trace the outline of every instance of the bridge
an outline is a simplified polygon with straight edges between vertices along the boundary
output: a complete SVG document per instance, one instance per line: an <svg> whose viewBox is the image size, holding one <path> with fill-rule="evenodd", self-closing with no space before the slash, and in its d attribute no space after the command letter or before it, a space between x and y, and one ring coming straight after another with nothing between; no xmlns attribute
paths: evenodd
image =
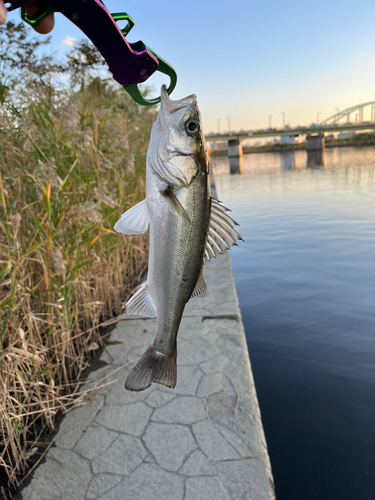
<svg viewBox="0 0 375 500"><path fill-rule="evenodd" d="M319 134L348 131L358 131L362 130L375 129L375 123L366 122L358 124L329 125L321 124L308 127L300 127L284 129L273 129L261 130L239 133L234 132L222 134L216 134L206 135L205 138L207 142L227 141L236 139L240 140L262 138L280 136L294 136Z"/></svg>
<svg viewBox="0 0 375 500"><path fill-rule="evenodd" d="M306 150L320 150L324 149L324 136L328 133L338 132L357 131L375 129L375 101L359 104L338 112L324 120L318 125L313 124L308 127L301 127L277 129L273 128L238 133L234 132L223 134L210 134L205 137L207 142L228 141L228 157L242 157L242 151L241 140L271 137L284 136L296 137L302 135L306 135ZM371 121L363 121L364 114L366 109L371 113ZM354 113L356 122L358 118L358 123L353 123L348 120ZM345 119L344 123L340 122Z"/></svg>

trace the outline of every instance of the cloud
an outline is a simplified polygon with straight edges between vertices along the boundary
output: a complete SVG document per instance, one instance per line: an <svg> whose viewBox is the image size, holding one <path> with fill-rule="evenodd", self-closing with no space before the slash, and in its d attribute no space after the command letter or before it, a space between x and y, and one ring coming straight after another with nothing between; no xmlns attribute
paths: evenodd
<svg viewBox="0 0 375 500"><path fill-rule="evenodd" d="M66 35L66 36L62 43L68 46L69 46L73 47L75 45L76 39L68 35Z"/></svg>

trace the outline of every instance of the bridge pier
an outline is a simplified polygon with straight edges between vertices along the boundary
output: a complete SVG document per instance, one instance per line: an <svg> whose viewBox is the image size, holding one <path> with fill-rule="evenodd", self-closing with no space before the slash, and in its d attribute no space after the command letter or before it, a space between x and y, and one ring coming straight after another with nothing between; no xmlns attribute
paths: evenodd
<svg viewBox="0 0 375 500"><path fill-rule="evenodd" d="M323 151L324 149L325 144L324 135L322 134L318 134L316 135L311 135L306 137L306 151Z"/></svg>
<svg viewBox="0 0 375 500"><path fill-rule="evenodd" d="M228 157L242 157L243 153L242 147L240 139L231 139L229 140L228 141Z"/></svg>
<svg viewBox="0 0 375 500"><path fill-rule="evenodd" d="M228 139L228 156L230 168L230 174L237 174L241 173L242 169L243 152L241 143L240 139Z"/></svg>

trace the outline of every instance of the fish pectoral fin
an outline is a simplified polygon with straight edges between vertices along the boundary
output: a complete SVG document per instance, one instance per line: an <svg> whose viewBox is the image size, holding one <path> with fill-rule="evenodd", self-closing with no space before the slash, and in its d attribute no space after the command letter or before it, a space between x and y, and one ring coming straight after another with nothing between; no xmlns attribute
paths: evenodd
<svg viewBox="0 0 375 500"><path fill-rule="evenodd" d="M239 233L233 228L239 224L225 213L230 209L225 207L218 201L211 197L210 220L204 255L204 263L214 257L228 249L233 245L237 245L236 240L243 240Z"/></svg>
<svg viewBox="0 0 375 500"><path fill-rule="evenodd" d="M157 314L155 305L149 293L147 282L141 286L141 287L131 298L126 304L126 314L130 315L134 314L145 315L151 318L155 318Z"/></svg>
<svg viewBox="0 0 375 500"><path fill-rule="evenodd" d="M124 213L114 227L115 231L125 234L130 235L142 234L147 231L150 220L150 216L147 204L146 199L145 199Z"/></svg>
<svg viewBox="0 0 375 500"><path fill-rule="evenodd" d="M204 297L206 294L207 289L206 286L203 276L203 265L202 267L199 275L194 289L192 293L191 298L198 297Z"/></svg>
<svg viewBox="0 0 375 500"><path fill-rule="evenodd" d="M182 218L185 219L186 222L191 223L191 221L185 209L175 195L170 186L168 186L168 188L163 191L161 191L161 194L167 202L170 209L173 213Z"/></svg>

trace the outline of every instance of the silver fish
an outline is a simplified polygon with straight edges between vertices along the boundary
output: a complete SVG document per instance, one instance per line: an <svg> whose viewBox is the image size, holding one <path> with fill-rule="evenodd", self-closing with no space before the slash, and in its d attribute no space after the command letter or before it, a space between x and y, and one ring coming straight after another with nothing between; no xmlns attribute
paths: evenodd
<svg viewBox="0 0 375 500"><path fill-rule="evenodd" d="M157 317L156 331L149 347L128 376L124 387L131 391L142 391L155 382L174 389L177 379L177 333L185 305L191 297L205 296L206 290L202 269L205 262L236 243L241 237L233 228L238 224L225 213L228 209L210 196L209 164L196 96L192 95L180 100L171 101L164 85L161 90L162 101L157 119L153 125L147 157L146 174L146 198L123 215L113 228L118 232L132 235L145 233L150 225L148 279L126 304L127 313Z"/></svg>

